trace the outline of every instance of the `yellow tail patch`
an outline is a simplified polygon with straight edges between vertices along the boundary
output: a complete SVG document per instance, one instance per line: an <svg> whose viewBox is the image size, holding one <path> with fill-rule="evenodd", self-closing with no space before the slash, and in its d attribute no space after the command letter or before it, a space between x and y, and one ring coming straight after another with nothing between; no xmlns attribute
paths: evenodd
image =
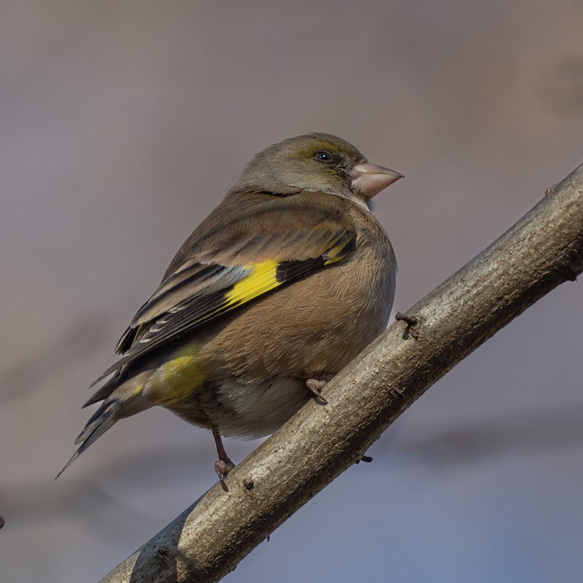
<svg viewBox="0 0 583 583"><path fill-rule="evenodd" d="M154 401L165 405L180 401L195 391L206 379L206 375L198 359L199 347L192 344L186 346L172 355L168 360L158 367L149 380L147 389L151 394Z"/></svg>

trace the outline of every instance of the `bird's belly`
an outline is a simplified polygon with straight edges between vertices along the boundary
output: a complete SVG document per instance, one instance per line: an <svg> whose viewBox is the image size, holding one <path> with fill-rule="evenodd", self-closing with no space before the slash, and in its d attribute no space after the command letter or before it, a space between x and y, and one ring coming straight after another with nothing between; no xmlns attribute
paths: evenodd
<svg viewBox="0 0 583 583"><path fill-rule="evenodd" d="M311 394L302 379L283 377L247 384L233 378L205 384L189 397L166 407L188 422L208 427L212 423L219 427L222 435L229 436L243 436L251 438L261 437L270 434L284 423L309 399Z"/></svg>

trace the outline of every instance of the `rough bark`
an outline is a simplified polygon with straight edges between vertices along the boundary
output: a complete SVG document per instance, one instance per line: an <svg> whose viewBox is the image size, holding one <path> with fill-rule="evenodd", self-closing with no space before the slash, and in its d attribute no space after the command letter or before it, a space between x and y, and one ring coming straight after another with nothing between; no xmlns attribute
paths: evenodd
<svg viewBox="0 0 583 583"><path fill-rule="evenodd" d="M103 579L101 583L198 582L217 581L236 566L239 561L303 504L361 457L388 425L443 375L496 332L559 284L576 278L583 269L583 168L582 164L542 199L531 211L501 237L407 312L406 317L417 321L398 320L325 388L326 407L311 402L229 474L226 493L218 484L158 534Z"/></svg>

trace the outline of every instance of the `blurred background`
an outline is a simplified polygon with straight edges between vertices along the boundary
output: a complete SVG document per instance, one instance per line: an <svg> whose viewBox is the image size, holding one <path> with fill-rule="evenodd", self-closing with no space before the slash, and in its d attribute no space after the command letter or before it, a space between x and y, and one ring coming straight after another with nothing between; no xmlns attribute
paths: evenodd
<svg viewBox="0 0 583 583"><path fill-rule="evenodd" d="M4 0L0 2L0 322L0 513L7 521L0 534L0 579L9 583L97 581L215 483L213 438L162 410L152 410L118 424L55 482L53 478L73 452L73 441L87 419L88 385L112 362L115 343L138 307L153 292L177 247L218 202L251 156L272 142L310 131L329 131L354 143L373 161L401 171L407 177L377 197L376 212L393 241L400 267L395 310L406 310L505 231L583 159L583 2L579 0L480 0L235 2L126 0ZM583 312L581 283L569 283L552 292L441 380L385 433L369 452L375 462L352 467L290 519L238 566L225 581L517 582L580 582L583 569L583 398L581 382ZM240 462L258 443L229 440L227 450Z"/></svg>

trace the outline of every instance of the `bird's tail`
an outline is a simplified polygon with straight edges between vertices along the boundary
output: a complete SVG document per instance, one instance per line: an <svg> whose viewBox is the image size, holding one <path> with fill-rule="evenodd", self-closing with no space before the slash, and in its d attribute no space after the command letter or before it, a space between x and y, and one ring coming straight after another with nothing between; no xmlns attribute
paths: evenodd
<svg viewBox="0 0 583 583"><path fill-rule="evenodd" d="M134 414L151 406L143 397L144 380L138 376L115 388L109 387L107 391L103 392L101 397L103 401L100 406L90 419L75 441L79 447L55 478L56 479L92 444L121 418ZM97 402L94 396L84 406Z"/></svg>

